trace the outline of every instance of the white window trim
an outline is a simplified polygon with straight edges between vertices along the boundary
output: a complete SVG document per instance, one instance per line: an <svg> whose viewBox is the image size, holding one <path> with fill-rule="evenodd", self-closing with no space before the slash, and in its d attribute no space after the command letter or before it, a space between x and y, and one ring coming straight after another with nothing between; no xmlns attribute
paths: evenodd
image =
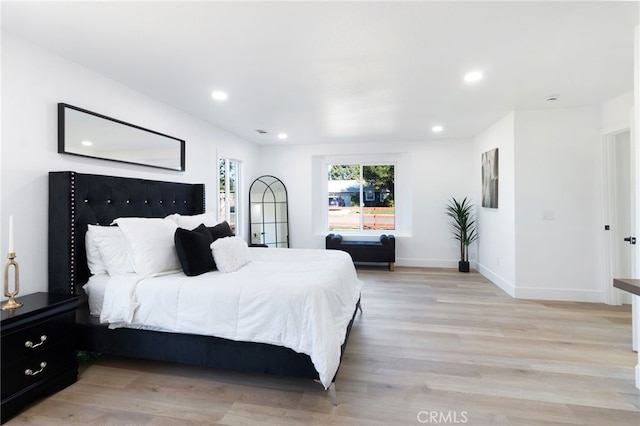
<svg viewBox="0 0 640 426"><path fill-rule="evenodd" d="M363 237L367 239L374 239L384 233L396 236L406 236L411 234L411 204L408 198L410 182L406 178L409 174L407 168L411 164L406 153L385 153L383 154L351 155L341 155L323 156L319 157L320 165L317 177L320 189L317 204L325 207L319 212L314 212L313 223L316 230L315 235L325 235L330 233L328 223L328 210L326 206L328 194L327 171L329 165L342 164L377 165L385 164L394 165L394 171L395 175L394 184L395 224L396 229L387 231L373 230L340 231L339 233L346 237Z"/></svg>
<svg viewBox="0 0 640 426"><path fill-rule="evenodd" d="M220 156L218 158L216 172L216 216L218 217L218 221L230 221L230 211L227 207L225 211L224 217L220 217L220 187L219 164L221 160L225 159L225 176L229 177L229 162L233 162L236 163L236 212L235 235L242 235L243 223L241 219L242 218L241 213L243 209L240 202L241 198L241 178L242 172L241 167L242 161L230 157ZM227 183L225 190L225 199L229 200L229 186Z"/></svg>

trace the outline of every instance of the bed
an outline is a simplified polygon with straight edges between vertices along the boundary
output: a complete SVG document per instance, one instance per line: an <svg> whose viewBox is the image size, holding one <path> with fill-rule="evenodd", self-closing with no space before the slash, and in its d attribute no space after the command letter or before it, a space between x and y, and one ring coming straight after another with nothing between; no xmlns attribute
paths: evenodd
<svg viewBox="0 0 640 426"><path fill-rule="evenodd" d="M165 218L173 215L188 216L205 213L204 185L180 183L66 172L50 172L49 180L49 292L82 297L76 323L76 349L118 356L183 363L207 367L266 373L307 378L320 382L329 392L332 402L336 405L335 380L357 310L360 306L359 279L356 285L342 275L356 274L348 254L313 250L250 248L252 261L233 273L213 271L194 277L187 277L181 272L142 277L138 274L99 277L90 273L86 254L85 235L90 225L108 226L117 218ZM283 332L287 346L261 331L252 333L250 324L262 321L252 317L255 311L267 309L264 301L270 292L294 293L307 306L282 316L279 324L287 323L290 318L306 315L310 306L323 305L301 290L301 283L313 288L310 277L322 274L329 264L347 268L345 273L326 272L330 281L345 281L335 286L356 286L357 296L330 296L340 300L342 312L348 306L348 315L327 311L344 320L335 322L336 329L322 331L323 326L317 326L316 336L330 335L334 342L331 350L309 350L305 332L297 339L288 332ZM150 325L139 324L137 317L153 317L158 309L145 308L142 303L127 312L127 320L119 324L117 314L90 313L89 300L83 287L98 281L98 288L108 281L119 290L104 290L102 297L117 301L119 307L124 289L135 289L136 295L166 286L168 292L163 297L163 303L172 305L167 311L188 312L190 320L175 320L175 324L194 323L210 323L215 330L218 319L226 316L212 313L224 311L224 306L208 310L189 305L194 299L209 297L212 302L221 296L215 293L205 296L213 281L239 284L219 287L234 290L230 296L243 301L244 305L238 304L233 333L205 330L201 331L164 325L173 322L162 319ZM303 256L317 271L285 267L290 256ZM280 301L280 295L271 297L281 306L272 307L269 316L276 318L289 303ZM337 364L329 356L324 361L323 352L337 352ZM176 290L178 276L189 281ZM229 243L239 237L224 238ZM290 264L304 263L297 260Z"/></svg>

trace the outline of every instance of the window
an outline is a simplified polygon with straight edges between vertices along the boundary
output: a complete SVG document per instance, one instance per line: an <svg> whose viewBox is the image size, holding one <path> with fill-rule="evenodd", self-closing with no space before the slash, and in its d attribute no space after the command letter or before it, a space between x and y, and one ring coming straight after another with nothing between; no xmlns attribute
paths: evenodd
<svg viewBox="0 0 640 426"><path fill-rule="evenodd" d="M237 194L239 167L239 163L233 160L224 158L219 158L219 207L218 218L220 221L225 220L228 222L232 230L237 234L237 223L238 213Z"/></svg>
<svg viewBox="0 0 640 426"><path fill-rule="evenodd" d="M394 189L395 185L395 164L328 164L327 169L328 213L328 227L330 231L392 230L396 229Z"/></svg>

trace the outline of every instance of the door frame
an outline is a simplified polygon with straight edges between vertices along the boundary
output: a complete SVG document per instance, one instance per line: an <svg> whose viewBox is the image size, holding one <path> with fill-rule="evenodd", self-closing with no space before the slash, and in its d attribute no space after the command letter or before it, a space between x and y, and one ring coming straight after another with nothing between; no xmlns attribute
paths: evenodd
<svg viewBox="0 0 640 426"><path fill-rule="evenodd" d="M615 227L615 221L618 217L617 212L618 207L614 196L615 192L615 179L616 157L614 153L616 136L622 133L629 132L630 136L629 150L630 182L629 192L631 213L630 230L631 235L636 236L638 203L637 182L638 174L635 159L636 149L633 129L633 125L623 128L613 130L602 135L604 183L604 224ZM630 257L630 276L626 277L615 276L617 254L620 247L614 232L605 229L605 260L604 302L610 305L619 305L630 302L622 292L614 288L612 284L614 278L632 278L638 276L638 260L634 249Z"/></svg>

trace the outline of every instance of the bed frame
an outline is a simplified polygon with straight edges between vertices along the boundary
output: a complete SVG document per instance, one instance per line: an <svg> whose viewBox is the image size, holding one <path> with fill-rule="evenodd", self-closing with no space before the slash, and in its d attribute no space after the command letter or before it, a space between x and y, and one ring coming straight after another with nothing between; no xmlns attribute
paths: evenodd
<svg viewBox="0 0 640 426"><path fill-rule="evenodd" d="M82 297L76 320L76 348L80 350L118 356L181 363L208 367L318 379L318 375L309 356L284 347L258 343L242 342L207 336L122 328L110 329L90 314L82 287L90 276L85 253L85 235L88 224L108 225L118 217L164 217L173 213L188 215L205 212L204 185L155 181L140 179L65 172L49 172L49 292ZM357 303L342 348L344 353L353 321L360 302ZM334 377L329 392L332 402L336 404Z"/></svg>

